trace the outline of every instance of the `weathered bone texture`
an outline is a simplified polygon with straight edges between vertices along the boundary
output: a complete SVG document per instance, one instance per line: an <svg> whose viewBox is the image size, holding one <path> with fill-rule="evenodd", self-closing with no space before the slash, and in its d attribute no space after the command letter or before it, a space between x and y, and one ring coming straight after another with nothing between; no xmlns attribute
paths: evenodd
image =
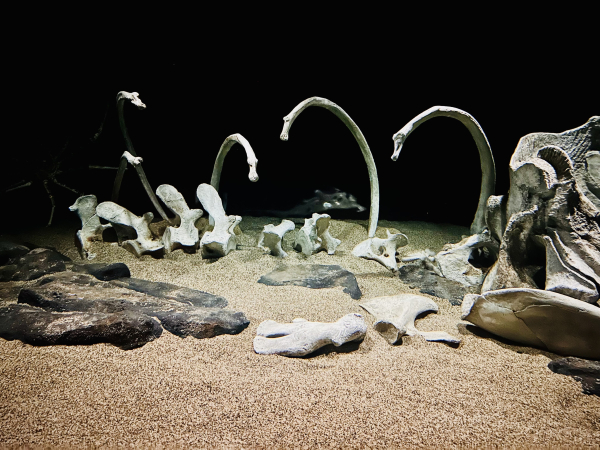
<svg viewBox="0 0 600 450"><path fill-rule="evenodd" d="M457 344L462 341L443 331L423 332L416 329L415 324L415 320L419 315L429 311L437 313L439 309L437 304L432 300L423 296L411 294L398 294L400 295L377 297L358 305L377 318L374 328L392 345L401 342L402 336L414 336L419 335L430 341L442 341L453 344Z"/></svg>
<svg viewBox="0 0 600 450"><path fill-rule="evenodd" d="M359 145L367 166L370 182L371 200L368 233L368 237L374 237L377 227L379 211L379 186L376 166L372 154L364 136L358 127L346 112L336 104L324 98L316 97L311 97L297 105L288 115L283 118L284 123L280 138L283 142L288 140L291 127L294 121L300 114L305 109L310 106L319 106L329 110L339 118L347 127L351 132Z"/></svg>
<svg viewBox="0 0 600 450"><path fill-rule="evenodd" d="M439 275L467 286L477 286L481 285L484 279L485 275L481 268L473 266L470 262L474 252L478 249L486 248L496 256L498 252L498 243L491 238L488 230L462 239L459 243L445 245L442 250L435 257L435 263L439 271Z"/></svg>
<svg viewBox="0 0 600 450"><path fill-rule="evenodd" d="M237 239L233 229L243 220L240 216L226 216L221 199L214 187L208 184L202 183L197 189L197 196L207 213L214 218L214 227L212 231L205 232L200 242L201 251L203 258L213 258L225 256L232 250L236 249Z"/></svg>
<svg viewBox="0 0 600 450"><path fill-rule="evenodd" d="M444 106L434 106L415 117L393 136L394 144L394 151L392 156L392 160L396 161L399 155L405 140L419 125L434 117L438 117L442 116L456 119L466 126L476 143L479 153L481 166L482 176L480 195L478 206L474 220L471 226L471 233L477 234L483 231L486 226L485 222L486 204L489 196L494 194L496 177L495 164L489 143L479 123L468 113L462 110L456 108Z"/></svg>
<svg viewBox="0 0 600 450"><path fill-rule="evenodd" d="M151 212L145 213L142 217L138 217L125 208L113 202L108 201L99 204L96 209L98 216L106 220L112 224L118 234L123 232L124 226L128 233L127 237L131 237L131 229L134 230L137 237L128 239L122 241L121 246L125 248L138 257L144 254L156 252L165 248L161 242L154 239L148 225L152 221L154 216Z"/></svg>
<svg viewBox="0 0 600 450"><path fill-rule="evenodd" d="M134 149L125 123L123 111L125 100L129 101L141 110L145 109L146 105L141 101L137 92L130 93L125 91L120 91L117 96L117 107L119 120L121 131L126 142L127 150L122 156L115 180L111 199L114 203L118 202L119 195L122 181L128 162L134 167L142 183L142 184L154 206L162 218L167 221L172 225L175 224L168 217L164 211L152 189L141 165L142 158L138 157Z"/></svg>
<svg viewBox="0 0 600 450"><path fill-rule="evenodd" d="M600 308L558 293L545 290L531 289L504 289L487 292L481 295L467 294L462 303L462 318L492 333L515 342L548 350L560 354L600 360Z"/></svg>
<svg viewBox="0 0 600 450"><path fill-rule="evenodd" d="M332 323L309 322L304 319L294 319L292 323L281 323L271 320L264 321L257 327L257 336L253 339L255 353L268 355L275 354L286 356L305 356L326 345L332 344L338 346L353 341L365 339L367 327L363 317L358 314L349 314Z"/></svg>
<svg viewBox="0 0 600 450"><path fill-rule="evenodd" d="M593 166L600 143L600 117L595 116L581 127L558 134L536 133L525 136L520 141L510 163L510 190L504 214L501 207L495 208L494 230L498 228L498 223L507 223L503 233L498 260L487 275L482 287L482 292L508 288L535 288L558 292L589 303L596 303L599 297L600 283L600 214L598 197L593 193L595 186Z"/></svg>
<svg viewBox="0 0 600 450"><path fill-rule="evenodd" d="M257 172L257 163L258 161L252 148L247 140L240 134L234 134L227 137L221 146L221 147L216 158L210 183L218 192L219 188L220 178L223 164L226 156L229 151L234 144L238 143L244 147L247 157L247 162L249 166L249 172L248 177L250 181L255 182L259 179Z"/></svg>
<svg viewBox="0 0 600 450"><path fill-rule="evenodd" d="M166 251L170 252L177 248L182 247L196 249L199 243L199 232L195 222L202 216L203 211L199 209L190 209L184 199L181 193L171 185L163 184L157 188L156 194L176 216L179 227L167 227L162 238Z"/></svg>
<svg viewBox="0 0 600 450"><path fill-rule="evenodd" d="M326 214L322 214L314 213L311 218L305 220L304 226L296 232L296 237L294 243L294 248L305 255L309 256L321 250L326 250L329 255L333 255L337 247L340 245L341 241L331 236L329 232L330 216Z"/></svg>
<svg viewBox="0 0 600 450"><path fill-rule="evenodd" d="M292 221L284 219L277 227L271 224L265 225L263 230L260 235L258 245L260 247L267 251L269 251L271 255L279 257L287 257L288 254L282 249L282 241L285 234L295 229L295 225Z"/></svg>
<svg viewBox="0 0 600 450"><path fill-rule="evenodd" d="M80 256L85 259L93 259L96 255L90 252L89 245L90 241L101 241L103 231L111 226L110 224L102 225L96 213L97 199L95 195L86 195L78 198L73 205L69 206L69 210L77 213L82 223L82 229L77 231L77 238L80 244Z"/></svg>
<svg viewBox="0 0 600 450"><path fill-rule="evenodd" d="M375 237L369 238L355 246L351 253L355 256L376 261L388 269L394 272L398 272L398 267L396 257L397 249L408 244L408 239L405 234L399 233L393 234L387 229L387 238L385 239Z"/></svg>

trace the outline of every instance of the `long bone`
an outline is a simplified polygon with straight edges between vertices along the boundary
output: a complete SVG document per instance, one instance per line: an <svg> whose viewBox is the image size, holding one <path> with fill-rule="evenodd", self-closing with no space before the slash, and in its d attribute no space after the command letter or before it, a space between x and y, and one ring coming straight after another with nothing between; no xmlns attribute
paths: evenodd
<svg viewBox="0 0 600 450"><path fill-rule="evenodd" d="M130 93L125 91L120 91L117 96L117 107L120 126L121 130L126 142L127 150L122 156L114 183L111 200L115 203L118 201L121 185L128 161L134 167L137 172L142 184L154 206L162 218L167 221L170 225L174 225L173 220L169 218L160 204L156 196L149 183L141 164L142 158L138 157L133 147L125 122L123 113L125 100L128 100L142 111L147 106L140 100L137 92Z"/></svg>
<svg viewBox="0 0 600 450"><path fill-rule="evenodd" d="M248 177L250 181L255 182L259 179L257 172L257 163L258 161L252 148L247 140L240 134L236 133L227 137L221 146L215 161L210 184L218 191L219 189L220 178L223 164L226 156L229 151L235 143L238 143L244 147L247 157L247 162L249 166L249 172Z"/></svg>
<svg viewBox="0 0 600 450"><path fill-rule="evenodd" d="M376 166L372 154L364 136L359 128L345 111L336 104L324 98L318 97L311 97L297 105L288 115L283 118L284 122L283 129L280 136L280 140L287 141L289 136L289 132L294 121L304 109L310 106L319 106L329 110L339 118L347 127L351 132L359 145L367 166L370 182L371 200L369 221L368 234L369 238L374 237L377 228L379 209L379 186Z"/></svg>
<svg viewBox="0 0 600 450"><path fill-rule="evenodd" d="M394 151L392 157L393 162L397 160L405 140L418 126L432 118L441 116L454 118L466 126L476 143L479 153L481 166L482 176L480 195L478 206L474 219L471 226L471 234L479 234L486 227L485 218L487 200L489 196L494 195L496 178L495 165L493 157L489 143L480 125L471 115L464 111L456 108L444 106L434 106L415 117L410 121L399 131L393 135L394 145Z"/></svg>

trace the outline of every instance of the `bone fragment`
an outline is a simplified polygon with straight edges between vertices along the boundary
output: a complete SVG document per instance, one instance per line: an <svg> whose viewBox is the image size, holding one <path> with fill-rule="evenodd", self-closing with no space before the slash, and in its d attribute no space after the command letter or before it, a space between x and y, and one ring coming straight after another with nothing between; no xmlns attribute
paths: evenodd
<svg viewBox="0 0 600 450"><path fill-rule="evenodd" d="M109 224L104 225L100 223L100 219L96 213L97 199L95 195L86 195L78 198L74 204L69 207L69 210L77 213L82 223L82 229L77 231L77 238L80 243L80 253L81 257L89 260L94 259L96 255L90 252L89 243L92 241L101 241L103 231L112 226Z"/></svg>
<svg viewBox="0 0 600 450"><path fill-rule="evenodd" d="M286 233L294 230L295 226L294 222L284 219L277 227L271 224L265 225L263 230L260 235L258 246L271 253L271 255L279 257L287 257L287 253L282 248L282 240Z"/></svg>
<svg viewBox="0 0 600 450"><path fill-rule="evenodd" d="M322 214L314 213L311 218L305 220L305 224L301 229L297 231L294 243L294 248L306 255L309 256L321 250L326 250L329 255L333 255L336 249L342 241L332 237L329 231L330 216L327 214Z"/></svg>
<svg viewBox="0 0 600 450"><path fill-rule="evenodd" d="M466 126L476 143L479 153L482 175L482 179L478 207L471 228L471 233L477 234L483 231L486 226L485 220L486 204L489 196L494 194L496 177L495 164L489 143L481 127L474 117L462 110L456 108L444 106L434 106L415 117L393 136L394 144L394 151L392 156L392 160L396 161L399 155L405 140L419 125L434 117L444 116L456 119Z"/></svg>
<svg viewBox="0 0 600 450"><path fill-rule="evenodd" d="M326 345L331 344L338 346L352 341L365 339L367 327L363 317L358 314L349 314L332 323L309 322L304 319L294 319L292 323L280 323L270 320L262 322L257 329L257 336L253 339L254 351L259 354L277 354L285 356L305 356Z"/></svg>
<svg viewBox="0 0 600 450"><path fill-rule="evenodd" d="M398 268L396 257L397 249L408 244L408 239L405 234L399 233L393 234L387 229L387 239L373 237L359 243L352 251L353 255L362 258L377 261L392 272L396 272Z"/></svg>
<svg viewBox="0 0 600 450"><path fill-rule="evenodd" d="M201 251L203 258L212 258L225 256L232 250L236 249L237 241L234 231L235 227L241 222L242 218L239 216L226 216L221 199L214 187L208 184L201 184L197 189L197 196L207 213L214 218L214 227L212 231L205 232L200 242Z"/></svg>
<svg viewBox="0 0 600 450"><path fill-rule="evenodd" d="M181 193L171 185L163 184L157 188L156 194L171 211L176 214L177 222L179 222L179 227L168 226L163 235L163 241L166 251L170 252L177 248L182 247L196 249L199 243L199 233L195 222L202 216L203 211L199 209L190 209L184 199Z"/></svg>
<svg viewBox="0 0 600 450"><path fill-rule="evenodd" d="M416 329L415 324L415 320L419 315L429 311L438 312L438 305L432 300L423 296L411 294L398 294L400 295L378 297L358 305L377 318L374 327L391 345L401 342L402 336L415 336L419 335L430 341L442 341L453 344L461 343L460 339L452 336L445 332L440 331L428 332L422 332Z"/></svg>
<svg viewBox="0 0 600 450"><path fill-rule="evenodd" d="M346 112L336 104L324 98L318 97L311 97L297 105L288 115L283 118L284 122L283 128L279 138L284 141L288 140L291 127L294 121L300 114L305 109L310 106L319 106L329 110L339 118L347 127L353 135L357 142L360 148L366 163L370 180L371 200L368 233L368 237L374 237L377 227L379 211L379 186L377 172L374 160L372 154L364 136L358 127Z"/></svg>
<svg viewBox="0 0 600 450"><path fill-rule="evenodd" d="M484 292L482 295L466 294L462 304L462 318L496 335L525 345L548 349L553 352L565 355L591 359L600 359L600 308L558 293L545 290L520 288Z"/></svg>
<svg viewBox="0 0 600 450"><path fill-rule="evenodd" d="M116 230L122 230L124 227L128 232L134 231L137 236L123 241L120 245L138 257L144 254L156 252L165 248L161 242L154 239L148 225L152 221L154 216L151 212L145 213L142 217L138 217L125 208L113 202L108 201L99 204L96 209L98 216L110 222Z"/></svg>

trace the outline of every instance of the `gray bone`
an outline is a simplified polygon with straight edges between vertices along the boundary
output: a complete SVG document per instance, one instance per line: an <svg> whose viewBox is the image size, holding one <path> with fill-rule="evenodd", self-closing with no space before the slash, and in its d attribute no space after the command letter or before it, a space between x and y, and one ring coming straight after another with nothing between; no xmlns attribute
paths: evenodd
<svg viewBox="0 0 600 450"><path fill-rule="evenodd" d="M311 218L305 220L304 226L296 232L296 238L294 244L294 248L306 255L309 256L321 250L326 250L329 255L333 255L337 247L340 245L341 241L332 237L329 231L330 216L327 214L322 214L314 213Z"/></svg>
<svg viewBox="0 0 600 450"><path fill-rule="evenodd" d="M111 226L110 224L102 225L96 211L97 203L97 199L95 195L86 195L78 198L73 205L69 206L69 210L77 213L82 223L82 229L77 231L77 237L81 246L80 253L81 257L89 260L93 259L96 255L90 252L89 245L91 241L101 241L103 231Z"/></svg>
<svg viewBox="0 0 600 450"><path fill-rule="evenodd" d="M393 272L398 272L398 267L396 259L397 248L408 245L408 239L405 234L399 233L393 234L387 229L387 238L385 239L375 237L369 238L355 246L352 251L352 255L362 258L376 261Z"/></svg>
<svg viewBox="0 0 600 450"><path fill-rule="evenodd" d="M295 229L295 223L289 220L283 220L277 227L271 224L265 225L259 239L258 246L271 253L271 255L279 257L287 257L287 253L282 249L282 241L285 234Z"/></svg>
<svg viewBox="0 0 600 450"><path fill-rule="evenodd" d="M199 233L195 222L202 216L203 211L199 209L190 209L182 195L172 185L163 184L157 188L156 194L171 211L176 214L179 223L179 227L168 226L163 235L163 241L166 251L170 252L179 247L196 248L199 243Z"/></svg>

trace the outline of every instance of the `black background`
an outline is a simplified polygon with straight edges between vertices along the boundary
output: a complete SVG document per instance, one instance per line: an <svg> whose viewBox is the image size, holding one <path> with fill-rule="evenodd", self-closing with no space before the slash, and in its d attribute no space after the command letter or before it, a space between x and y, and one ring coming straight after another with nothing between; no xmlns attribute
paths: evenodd
<svg viewBox="0 0 600 450"><path fill-rule="evenodd" d="M525 35L517 28L473 28L448 31L394 29L385 14L368 29L304 31L300 37L286 28L263 30L259 38L244 30L228 41L212 38L208 31L185 38L185 45L174 39L154 46L141 37L98 53L90 43L82 53L54 46L38 49L35 56L7 66L12 75L34 74L35 81L19 93L19 107L11 112L16 125L6 128L7 141L2 161L0 185L3 189L20 180L33 180L33 186L1 194L4 212L13 219L2 221L4 227L44 226L50 214L50 203L41 182L50 168L49 162L69 139L57 180L86 194L95 194L100 202L110 199L115 170L86 170L87 165L117 166L126 146L119 128L115 101L118 91L138 92L147 109L142 111L126 103L125 117L136 151L144 160L143 167L154 189L164 183L177 187L192 207L200 207L195 201L195 188L201 183L209 183L216 155L226 136L239 132L250 142L258 158L259 182L250 183L244 148L235 144L224 163L220 192L227 193L227 212L233 214L272 209L288 209L317 190L338 189L354 194L367 212L332 212L333 218L368 219L369 185L367 169L357 143L342 122L329 111L314 106L305 110L293 124L288 143L279 140L284 118L298 103L312 96L324 97L340 105L363 131L377 165L380 187L380 220L418 220L469 225L476 210L481 180L478 151L466 127L448 117L429 120L409 136L397 162L392 162L393 135L416 115L436 104L465 109L477 119L487 136L496 162L498 194L508 193L508 162L521 136L534 132L561 132L581 125L598 111L594 46L560 34L543 32ZM120 203L137 215L154 210L133 169L125 174ZM56 202L55 221L79 222L68 209L78 195L50 183ZM96 145L89 142L109 107L103 131ZM388 33L378 34L379 29L388 28Z"/></svg>

